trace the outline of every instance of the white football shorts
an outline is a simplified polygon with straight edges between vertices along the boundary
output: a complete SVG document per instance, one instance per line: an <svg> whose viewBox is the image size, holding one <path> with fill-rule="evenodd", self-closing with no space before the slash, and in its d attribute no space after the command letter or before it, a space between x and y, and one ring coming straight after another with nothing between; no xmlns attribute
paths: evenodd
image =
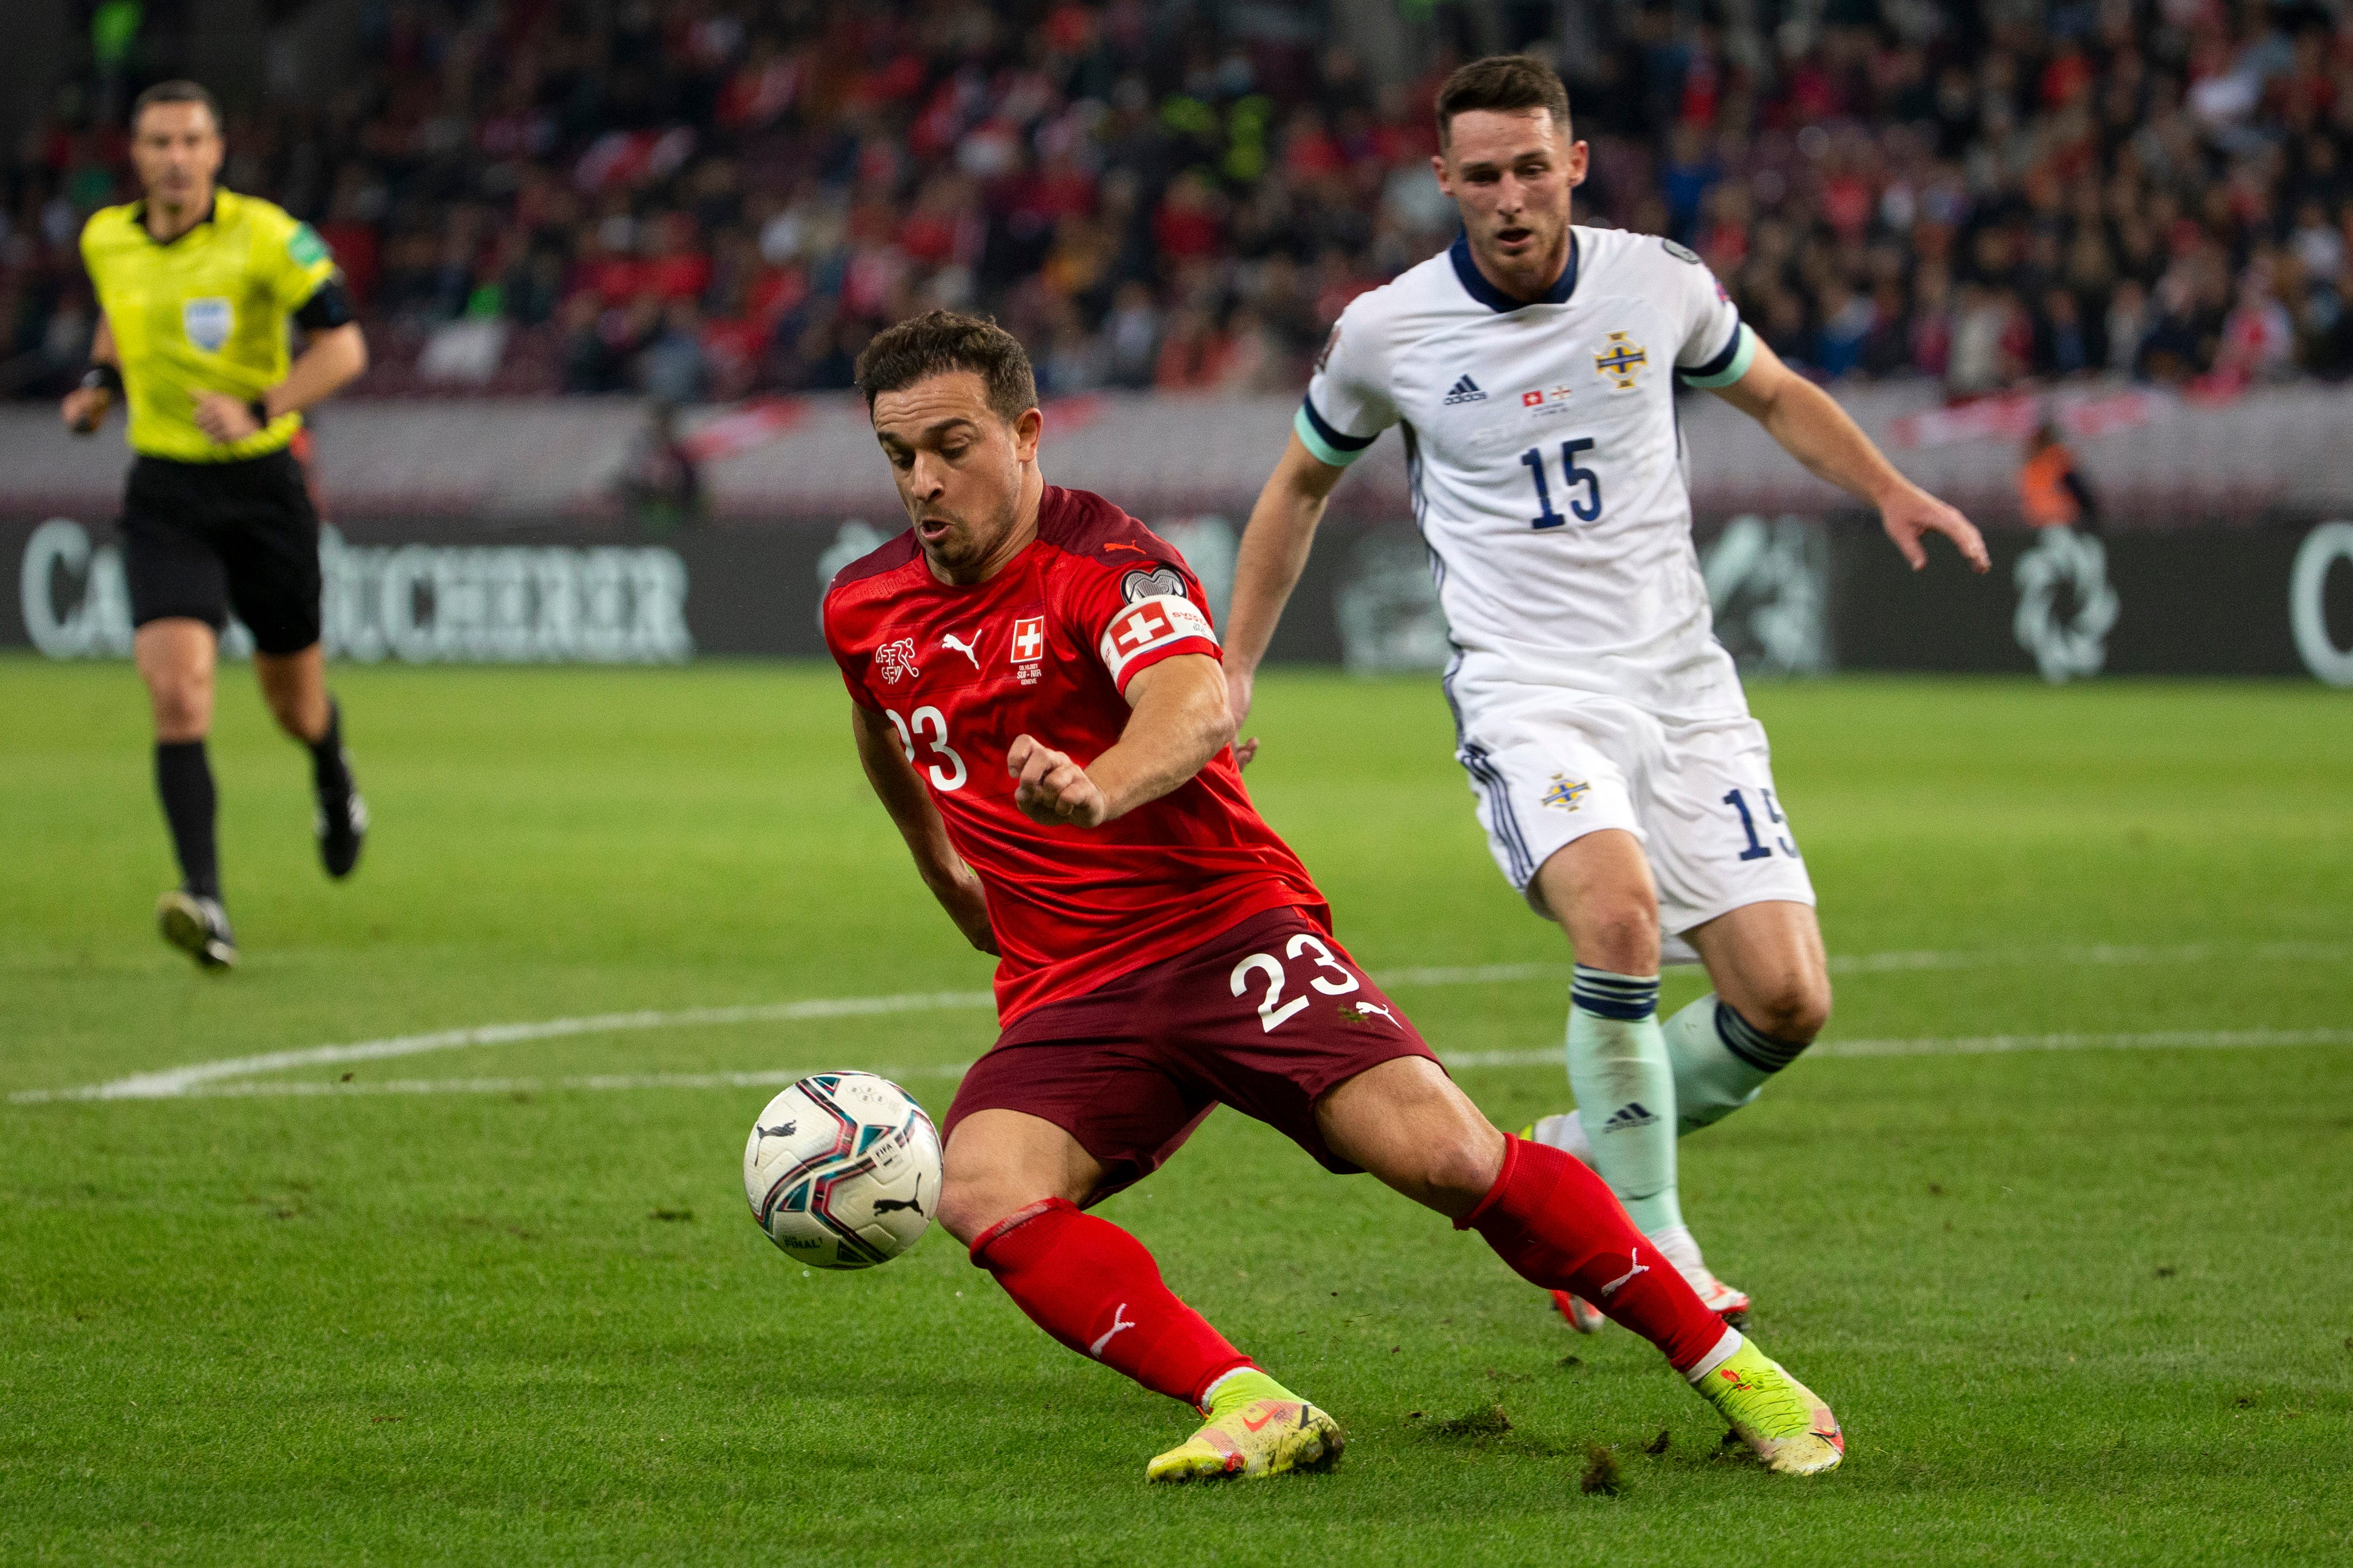
<svg viewBox="0 0 2353 1568"><path fill-rule="evenodd" d="M1641 841L1657 885L1667 963L1697 961L1681 934L1742 905L1768 900L1817 901L1797 838L1774 784L1767 739L1761 724L1746 713L1697 721L1665 721L1621 700L1550 687L1491 687L1454 693L1462 728L1457 756L1467 772L1494 861L1513 885L1547 919L1535 880L1538 867L1566 845L1597 829L1623 828Z"/></svg>

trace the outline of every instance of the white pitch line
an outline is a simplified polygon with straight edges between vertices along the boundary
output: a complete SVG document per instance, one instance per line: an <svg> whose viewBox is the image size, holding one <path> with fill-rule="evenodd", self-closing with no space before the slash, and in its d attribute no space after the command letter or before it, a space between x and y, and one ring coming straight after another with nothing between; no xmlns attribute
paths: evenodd
<svg viewBox="0 0 2353 1568"><path fill-rule="evenodd" d="M445 1050L575 1036L669 1027L712 1026L991 1006L994 997L989 993L936 993L856 998L816 999L794 1003L627 1013L480 1026L276 1052L197 1064L69 1089L21 1091L11 1096L11 1103L39 1103L61 1100L177 1098L213 1081L294 1068L385 1059Z"/></svg>
<svg viewBox="0 0 2353 1568"><path fill-rule="evenodd" d="M554 1079L492 1078L390 1080L346 1083L307 1080L214 1082L193 1086L174 1098L239 1099L402 1095L492 1094L731 1088L782 1088L825 1068L803 1069L686 1074L605 1074ZM2068 1034L1825 1041L1812 1047L1812 1055L1849 1058L1952 1057L2050 1051L2271 1048L2321 1046L2353 1046L2353 1029L2166 1031L2134 1034ZM1445 1066L1455 1069L1561 1066L1558 1049L1439 1054ZM970 1062L915 1067L869 1066L860 1068L896 1080L961 1078Z"/></svg>
<svg viewBox="0 0 2353 1568"><path fill-rule="evenodd" d="M2140 1033L2067 1033L2042 1035L1841 1041L1827 1041L1811 1047L1811 1054L1852 1058L1985 1055L2021 1052L2116 1049L2142 1050L2178 1048L2256 1048L2353 1045L2353 1028L2323 1028L2300 1030L2161 1031Z"/></svg>
<svg viewBox="0 0 2353 1568"><path fill-rule="evenodd" d="M76 1100L171 1099L202 1092L216 1096L352 1091L342 1084L205 1088L263 1072L395 1058L441 1051L596 1034L929 1011L979 1009L994 1005L988 992L946 992L660 1011L651 1010L469 1027L259 1054L134 1075L97 1085L14 1092L10 1103L33 1104ZM2058 967L2195 963L2233 954L2260 961L2334 962L2353 952L2346 943L2280 942L2241 948L2201 943L2168 947L2107 945L1963 952L1903 952L1831 956L1827 965L1833 975L2036 965ZM1494 965L1411 967L1377 972L1373 979L1384 988L1513 983L1562 977L1567 965L1524 963ZM1900 1042L1853 1042L1816 1047L1820 1054L1897 1055ZM1555 1053L1493 1053L1463 1059L1461 1066L1517 1065L1552 1059ZM495 1093L509 1086L542 1086L546 1079L396 1080L408 1083L480 1081ZM704 1077L732 1085L746 1075L688 1075L699 1088ZM657 1075L657 1079L628 1079L628 1086L670 1085L672 1077ZM378 1084L368 1092L401 1092L390 1084ZM750 1075L750 1080L767 1083L775 1075ZM2003 1049L2065 1048L2012 1045Z"/></svg>

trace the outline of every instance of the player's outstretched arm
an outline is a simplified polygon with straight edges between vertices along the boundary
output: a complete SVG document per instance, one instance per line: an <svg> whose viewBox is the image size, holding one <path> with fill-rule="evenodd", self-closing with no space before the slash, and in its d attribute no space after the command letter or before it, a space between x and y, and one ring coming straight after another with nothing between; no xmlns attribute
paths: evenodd
<svg viewBox="0 0 2353 1568"><path fill-rule="evenodd" d="M1346 469L1322 463L1294 433L1254 506L1240 548L1223 646L1225 680L1231 721L1238 733L1251 707L1255 672L1310 553L1314 536L1332 491ZM1246 764L1255 753L1259 742L1253 738L1237 743L1237 761Z"/></svg>
<svg viewBox="0 0 2353 1568"><path fill-rule="evenodd" d="M1792 371L1762 341L1755 341L1755 360L1742 379L1715 390L1718 396L1761 423L1776 440L1816 475L1873 504L1880 511L1884 530L1915 571L1927 563L1922 536L1934 532L1948 537L1975 572L1987 572L1990 563L1979 531L1956 509L1936 499L1900 473L1840 405L1822 390Z"/></svg>
<svg viewBox="0 0 2353 1568"><path fill-rule="evenodd" d="M949 842L943 820L902 751L894 729L884 714L853 704L853 732L861 764L871 785L904 838L924 883L976 949L993 954L998 952L981 881Z"/></svg>
<svg viewBox="0 0 2353 1568"><path fill-rule="evenodd" d="M1184 654L1164 659L1132 677L1124 692L1133 711L1118 742L1084 766L1026 733L1017 738L1008 752L1007 769L1017 779L1016 804L1026 815L1041 823L1093 827L1169 793L1193 778L1232 739L1233 728L1227 703L1227 687L1218 660L1205 654Z"/></svg>

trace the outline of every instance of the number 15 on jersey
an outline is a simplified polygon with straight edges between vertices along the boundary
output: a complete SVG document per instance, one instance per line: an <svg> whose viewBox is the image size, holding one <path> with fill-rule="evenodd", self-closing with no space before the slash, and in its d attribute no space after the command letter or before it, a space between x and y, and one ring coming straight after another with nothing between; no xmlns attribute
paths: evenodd
<svg viewBox="0 0 2353 1568"><path fill-rule="evenodd" d="M1578 464L1577 458L1596 446L1592 438L1573 438L1560 444L1565 498L1568 498L1569 514L1581 521L1592 522L1601 514L1602 498L1599 474ZM1530 522L1533 529L1543 530L1564 526L1569 518L1555 511L1546 469L1546 462L1544 447L1530 447L1519 459L1532 473L1539 510ZM1581 483L1584 494L1577 496L1572 493Z"/></svg>

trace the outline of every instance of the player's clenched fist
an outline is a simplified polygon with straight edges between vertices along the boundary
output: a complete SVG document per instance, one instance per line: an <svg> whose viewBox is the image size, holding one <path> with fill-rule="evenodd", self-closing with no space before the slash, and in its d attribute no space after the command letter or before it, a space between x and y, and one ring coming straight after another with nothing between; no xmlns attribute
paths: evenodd
<svg viewBox="0 0 2353 1568"><path fill-rule="evenodd" d="M1091 827L1100 826L1109 816L1109 801L1086 771L1067 755L1048 747L1026 733L1016 738L1007 755L1008 772L1018 780L1015 798L1017 807L1036 822Z"/></svg>

